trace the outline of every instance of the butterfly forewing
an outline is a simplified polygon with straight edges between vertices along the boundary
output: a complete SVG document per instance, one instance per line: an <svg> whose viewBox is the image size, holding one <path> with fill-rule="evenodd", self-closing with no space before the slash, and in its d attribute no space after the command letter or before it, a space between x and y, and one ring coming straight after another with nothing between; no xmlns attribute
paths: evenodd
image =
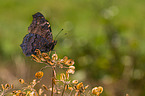
<svg viewBox="0 0 145 96"><path fill-rule="evenodd" d="M22 44L20 45L23 51L23 52L26 56L30 56L31 54L35 54L35 50L38 49L42 52L49 52L51 49L52 51L56 43L57 42L53 40L53 38L51 28L49 23L45 18L40 12L37 12L37 13L33 15L33 20L29 27L28 26L28 30L29 34L26 35L23 40Z"/></svg>
<svg viewBox="0 0 145 96"><path fill-rule="evenodd" d="M34 33L39 35L45 38L50 42L52 42L53 39L52 34L51 28L49 23L45 18L40 12L37 13L33 15L33 20L31 24L28 28L29 33Z"/></svg>

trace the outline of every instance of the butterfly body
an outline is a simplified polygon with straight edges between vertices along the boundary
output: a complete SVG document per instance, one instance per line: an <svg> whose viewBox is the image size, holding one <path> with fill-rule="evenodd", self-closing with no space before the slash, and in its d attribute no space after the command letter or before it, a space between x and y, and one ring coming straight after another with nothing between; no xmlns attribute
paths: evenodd
<svg viewBox="0 0 145 96"><path fill-rule="evenodd" d="M23 51L23 52L26 56L30 56L32 54L36 54L35 51L37 49L38 49L42 52L48 52L52 50L53 50L54 46L56 45L57 41L54 41L53 38L51 28L49 23L44 17L41 13L37 12L39 13L34 14L33 16L33 20L29 27L28 28L29 34L26 35L23 40L22 44L20 45Z"/></svg>

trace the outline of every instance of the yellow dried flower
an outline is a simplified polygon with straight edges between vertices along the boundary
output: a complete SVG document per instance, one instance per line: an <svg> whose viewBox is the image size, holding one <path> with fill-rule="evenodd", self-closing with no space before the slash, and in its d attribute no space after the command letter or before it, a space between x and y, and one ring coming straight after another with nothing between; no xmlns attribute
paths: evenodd
<svg viewBox="0 0 145 96"><path fill-rule="evenodd" d="M83 82L82 82L78 84L77 83L76 88L77 90L81 88L82 86L83 88Z"/></svg>
<svg viewBox="0 0 145 96"><path fill-rule="evenodd" d="M65 64L69 66L70 66L74 65L74 60L70 59L65 62Z"/></svg>
<svg viewBox="0 0 145 96"><path fill-rule="evenodd" d="M36 56L36 55L33 54L31 55L33 60L39 63L41 63L41 59Z"/></svg>
<svg viewBox="0 0 145 96"><path fill-rule="evenodd" d="M42 53L42 57L46 60L49 60L50 58L48 54L46 53Z"/></svg>
<svg viewBox="0 0 145 96"><path fill-rule="evenodd" d="M47 96L45 93L43 96Z"/></svg>
<svg viewBox="0 0 145 96"><path fill-rule="evenodd" d="M127 93L126 96L129 96Z"/></svg>
<svg viewBox="0 0 145 96"><path fill-rule="evenodd" d="M62 91L57 91L56 94L60 94L61 92Z"/></svg>
<svg viewBox="0 0 145 96"><path fill-rule="evenodd" d="M64 73L61 73L60 76L60 80L62 81L66 80L66 77Z"/></svg>
<svg viewBox="0 0 145 96"><path fill-rule="evenodd" d="M41 55L41 51L38 49L35 50L37 56Z"/></svg>
<svg viewBox="0 0 145 96"><path fill-rule="evenodd" d="M68 89L72 91L73 89L73 87L68 87Z"/></svg>
<svg viewBox="0 0 145 96"><path fill-rule="evenodd" d="M62 59L59 60L60 63L64 63L64 60Z"/></svg>
<svg viewBox="0 0 145 96"><path fill-rule="evenodd" d="M35 78L31 83L34 85L38 84L37 83Z"/></svg>
<svg viewBox="0 0 145 96"><path fill-rule="evenodd" d="M26 82L24 80L20 78L19 81L22 85L23 84Z"/></svg>
<svg viewBox="0 0 145 96"><path fill-rule="evenodd" d="M15 90L11 92L14 94L16 94L16 90Z"/></svg>
<svg viewBox="0 0 145 96"><path fill-rule="evenodd" d="M63 63L67 62L68 58L66 55L63 59Z"/></svg>
<svg viewBox="0 0 145 96"><path fill-rule="evenodd" d="M73 80L72 82L73 84L77 84L78 82L78 80Z"/></svg>
<svg viewBox="0 0 145 96"><path fill-rule="evenodd" d="M103 87L99 86L100 87L95 87L92 89L92 93L98 96L103 92Z"/></svg>
<svg viewBox="0 0 145 96"><path fill-rule="evenodd" d="M74 74L75 71L72 69L68 69L66 72L73 74Z"/></svg>
<svg viewBox="0 0 145 96"><path fill-rule="evenodd" d="M11 86L12 90L14 87L12 83Z"/></svg>
<svg viewBox="0 0 145 96"><path fill-rule="evenodd" d="M69 66L69 69L75 69L75 66Z"/></svg>
<svg viewBox="0 0 145 96"><path fill-rule="evenodd" d="M40 96L41 94L42 96L42 94L44 91L40 88L38 92Z"/></svg>
<svg viewBox="0 0 145 96"><path fill-rule="evenodd" d="M90 86L88 84L87 87L86 85L84 89L86 89Z"/></svg>
<svg viewBox="0 0 145 96"><path fill-rule="evenodd" d="M52 60L56 61L58 58L57 54L53 54L52 56Z"/></svg>
<svg viewBox="0 0 145 96"><path fill-rule="evenodd" d="M1 84L3 91L5 88L3 84L2 84Z"/></svg>
<svg viewBox="0 0 145 96"><path fill-rule="evenodd" d="M47 85L46 87L43 83L42 87L46 90L48 91Z"/></svg>
<svg viewBox="0 0 145 96"><path fill-rule="evenodd" d="M35 76L35 77L39 79L42 78L44 73L41 71L40 71L36 73Z"/></svg>
<svg viewBox="0 0 145 96"><path fill-rule="evenodd" d="M70 73L66 72L66 77L67 81L69 78L69 74Z"/></svg>
<svg viewBox="0 0 145 96"><path fill-rule="evenodd" d="M6 89L10 87L10 85L9 84L5 84L5 87Z"/></svg>

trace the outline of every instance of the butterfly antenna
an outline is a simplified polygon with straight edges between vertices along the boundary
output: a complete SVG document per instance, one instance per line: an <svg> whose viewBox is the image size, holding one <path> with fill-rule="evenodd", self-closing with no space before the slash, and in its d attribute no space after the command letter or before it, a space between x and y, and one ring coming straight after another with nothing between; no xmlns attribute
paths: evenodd
<svg viewBox="0 0 145 96"><path fill-rule="evenodd" d="M56 39L58 36L63 30L62 28L61 30L56 36L54 40L56 40Z"/></svg>

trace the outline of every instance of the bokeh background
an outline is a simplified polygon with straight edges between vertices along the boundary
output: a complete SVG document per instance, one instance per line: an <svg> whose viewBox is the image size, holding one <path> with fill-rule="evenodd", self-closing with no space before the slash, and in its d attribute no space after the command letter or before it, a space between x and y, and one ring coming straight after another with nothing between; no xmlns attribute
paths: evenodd
<svg viewBox="0 0 145 96"><path fill-rule="evenodd" d="M34 76L35 72L39 71L45 64L39 64L34 62L30 57L26 57L23 53L19 45L22 43L23 38L28 32L28 27L32 21L32 15L37 12L41 12L50 23L53 33L54 38L62 28L65 29L61 33L57 38L58 42L55 49L59 57L62 58L65 56L75 60L76 72L72 78L78 79L80 81L84 81L86 85L89 84L90 88L96 86L100 86L104 87L104 92L100 96L125 96L126 92L131 96L145 96L145 31L145 6L144 8L145 2L144 0L1 0L0 3L0 83L12 83L17 85L18 81L17 81L20 77L29 82L35 78ZM49 70L45 70L48 75L50 74Z"/></svg>

